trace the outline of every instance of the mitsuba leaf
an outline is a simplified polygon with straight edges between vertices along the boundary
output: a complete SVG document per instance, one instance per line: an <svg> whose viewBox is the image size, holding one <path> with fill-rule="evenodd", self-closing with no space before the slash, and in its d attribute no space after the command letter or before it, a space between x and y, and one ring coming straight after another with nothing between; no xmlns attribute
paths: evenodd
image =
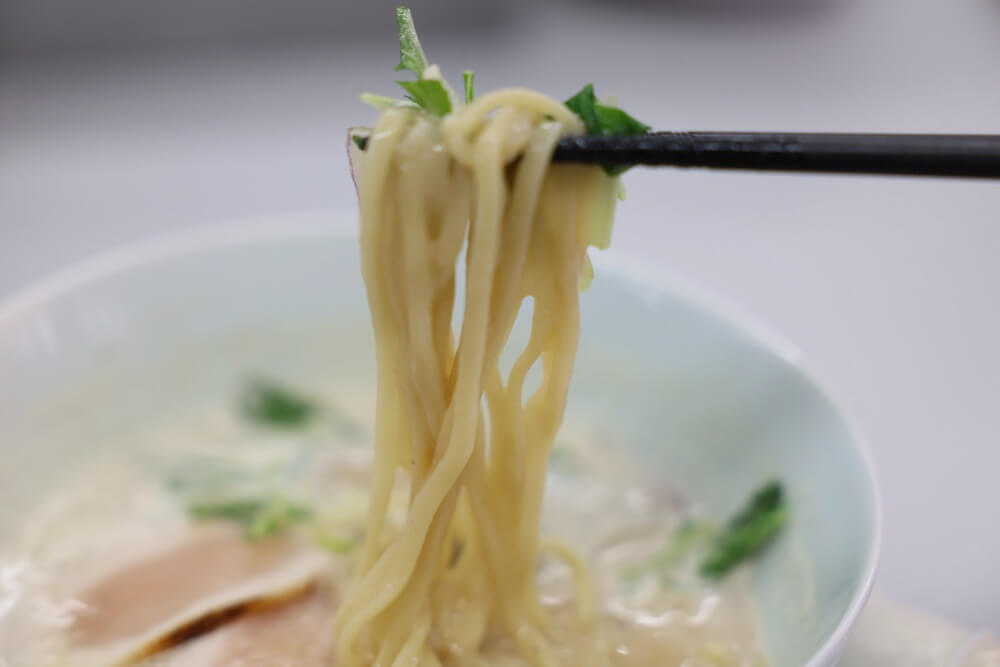
<svg viewBox="0 0 1000 667"><path fill-rule="evenodd" d="M464 70L463 73L464 95L466 104L470 102L474 99L474 72L471 70Z"/></svg>
<svg viewBox="0 0 1000 667"><path fill-rule="evenodd" d="M610 136L627 136L644 134L649 131L650 127L639 121L621 109L616 107L599 103L592 84L586 84L580 91L564 103L568 108L581 118L589 135ZM627 170L631 166L620 166L604 165L604 169L611 176L617 175Z"/></svg>
<svg viewBox="0 0 1000 667"><path fill-rule="evenodd" d="M429 64L418 37L410 8L405 7L396 7L396 18L399 32L400 54L400 63L396 66L396 71L409 70L421 78Z"/></svg>
<svg viewBox="0 0 1000 667"><path fill-rule="evenodd" d="M738 564L759 552L776 537L787 522L789 512L781 484L773 481L756 491L742 509L728 521L723 530L716 538L708 554L702 563L700 570L703 575L714 578L721 577Z"/></svg>
<svg viewBox="0 0 1000 667"><path fill-rule="evenodd" d="M434 115L443 116L452 111L452 105L449 93L441 80L437 79L422 79L417 81L398 81L397 83L406 90L410 98L418 105Z"/></svg>

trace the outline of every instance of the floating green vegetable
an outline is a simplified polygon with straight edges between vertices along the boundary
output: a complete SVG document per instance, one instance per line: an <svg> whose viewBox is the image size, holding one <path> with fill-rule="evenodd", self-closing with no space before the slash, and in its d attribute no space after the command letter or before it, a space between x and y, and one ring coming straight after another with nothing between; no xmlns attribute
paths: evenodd
<svg viewBox="0 0 1000 667"><path fill-rule="evenodd" d="M784 498L783 488L780 483L772 481L754 493L746 505L733 517L728 521L723 530L716 538L708 554L699 569L704 576L718 578L724 575L739 563L757 553L773 540L787 522L789 510Z"/></svg>
<svg viewBox="0 0 1000 667"><path fill-rule="evenodd" d="M313 539L319 546L336 555L345 555L351 552L359 546L360 542L358 538L347 540L338 537L319 527L315 527L313 531Z"/></svg>
<svg viewBox="0 0 1000 667"><path fill-rule="evenodd" d="M189 515L200 520L223 520L233 522L243 527L247 539L253 541L276 534L311 517L312 511L306 506L291 502L279 497L269 498L231 499L217 501L192 503L188 508Z"/></svg>
<svg viewBox="0 0 1000 667"><path fill-rule="evenodd" d="M320 419L337 431L339 435L348 440L358 440L364 436L366 430L359 422L333 404L323 404L294 390L266 379L257 378L250 381L241 392L238 403L240 411L245 418L254 423L268 427L291 430L303 427Z"/></svg>
<svg viewBox="0 0 1000 667"><path fill-rule="evenodd" d="M305 506L289 502L279 498L275 498L263 506L246 528L246 537L252 541L276 534L293 525L307 519L312 515L312 511Z"/></svg>
<svg viewBox="0 0 1000 667"><path fill-rule="evenodd" d="M313 401L273 382L261 379L256 379L247 385L241 397L240 406L242 414L250 420L265 425L281 428L294 428L303 426L314 418L318 409Z"/></svg>
<svg viewBox="0 0 1000 667"><path fill-rule="evenodd" d="M248 524L264 508L264 501L256 499L239 499L237 500L227 500L215 502L199 502L193 503L188 507L189 514L193 517L201 520L214 519L223 519Z"/></svg>
<svg viewBox="0 0 1000 667"><path fill-rule="evenodd" d="M223 500L194 502L188 505L188 514L199 521L227 521L242 526L246 539L251 542L279 534L296 526L305 526L318 546L336 555L347 555L361 543L358 537L348 540L337 537L321 527L315 517L315 512L308 506L288 500L277 495L267 497L228 499Z"/></svg>

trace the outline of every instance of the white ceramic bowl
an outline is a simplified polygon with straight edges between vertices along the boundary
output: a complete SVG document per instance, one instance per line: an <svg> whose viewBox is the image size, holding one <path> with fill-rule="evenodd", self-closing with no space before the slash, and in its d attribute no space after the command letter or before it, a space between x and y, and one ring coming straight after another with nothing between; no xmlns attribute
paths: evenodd
<svg viewBox="0 0 1000 667"><path fill-rule="evenodd" d="M95 451L126 439L131 432L173 419L197 405L227 400L247 372L256 371L313 385L331 377L355 379L366 392L374 375L369 326L354 237L354 212L346 211L281 219L268 224L228 226L119 251L63 273L5 303L0 314L0 541L21 510L74 471ZM685 288L672 287L617 264L612 251L596 262L597 279L583 298L583 333L570 401L570 418L614 435L609 443L639 457L648 477L674 487L720 516L731 512L758 484L773 476L786 482L794 514L789 529L752 569L751 577L775 667L832 666L871 589L877 558L881 516L870 459L855 430L801 366L794 350Z"/></svg>

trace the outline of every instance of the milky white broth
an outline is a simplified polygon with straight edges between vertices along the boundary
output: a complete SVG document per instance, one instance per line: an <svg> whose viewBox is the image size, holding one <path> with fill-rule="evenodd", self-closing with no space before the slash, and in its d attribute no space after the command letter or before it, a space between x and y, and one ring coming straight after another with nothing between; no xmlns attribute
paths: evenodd
<svg viewBox="0 0 1000 667"><path fill-rule="evenodd" d="M73 482L25 517L19 538L0 555L0 652L10 666L95 665L126 659L146 665L332 664L332 619L363 530L372 459L369 416L358 392L339 391L321 401L335 407L302 429L278 429L251 423L227 406L123 443L119 453L95 461ZM597 587L610 663L616 666L680 665L690 667L767 665L743 572L737 571L720 583L708 583L697 575L697 560L691 555L666 572L636 569L663 547L692 508L665 489L637 486L633 463L612 446L600 446L591 432L564 425L551 466L542 523L543 534L564 539L585 555ZM312 516L269 537L247 542L243 529L228 521L191 519L188 508L199 501L267 496L311 509ZM544 603L550 608L559 655L566 665L591 664L593 656L574 653L573 582L565 566L542 558L537 572ZM400 482L393 514L395 522L403 521L407 493ZM456 608L455 622L467 621Z"/></svg>

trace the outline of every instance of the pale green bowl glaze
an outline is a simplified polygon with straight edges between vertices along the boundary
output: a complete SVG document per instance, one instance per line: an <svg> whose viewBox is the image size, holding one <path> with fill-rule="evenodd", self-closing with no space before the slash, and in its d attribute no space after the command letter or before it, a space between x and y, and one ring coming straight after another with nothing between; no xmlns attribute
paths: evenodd
<svg viewBox="0 0 1000 667"><path fill-rule="evenodd" d="M97 451L128 443L129 434L172 419L202 404L227 400L247 372L260 371L311 384L332 377L358 380L359 391L371 391L372 350L351 211L298 216L265 224L231 226L123 250L61 274L0 306L0 547L20 513ZM686 288L639 276L635 266L620 267L611 259L598 262L595 284L583 297L583 333L572 391L570 417L613 435L609 444L639 458L650 480L674 487L719 516L729 513L760 483L772 477L785 481L794 511L789 531L752 567L751 577L775 667L831 666L870 591L876 564L881 520L871 461L850 423L799 364L793 350Z"/></svg>

